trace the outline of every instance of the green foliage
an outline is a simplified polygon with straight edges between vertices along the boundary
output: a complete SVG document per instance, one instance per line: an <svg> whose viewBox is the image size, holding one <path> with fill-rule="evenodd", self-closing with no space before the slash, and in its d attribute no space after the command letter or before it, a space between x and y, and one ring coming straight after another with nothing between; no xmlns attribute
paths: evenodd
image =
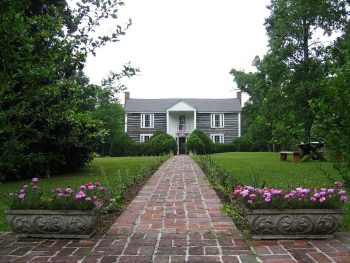
<svg viewBox="0 0 350 263"><path fill-rule="evenodd" d="M213 163L232 174L233 174L238 182L244 185L249 185L254 184L259 187L265 186L277 188L283 188L303 186L311 188L315 186L326 187L331 183L328 177L332 177L332 182L337 181L341 181L341 179L331 162L303 162L296 164L290 160L284 161L280 161L278 153L243 152L236 152L232 153L226 153L212 154L211 157Z"/></svg>
<svg viewBox="0 0 350 263"><path fill-rule="evenodd" d="M262 150L271 148L271 145L279 144L287 148L293 146L297 143L323 139L314 131L319 124L318 113L312 105L312 101L324 97L325 86L321 84L323 80L332 75L324 59L333 43L329 41L316 41L315 36L321 32L329 36L336 30L343 30L347 27L348 19L347 10L350 4L344 0L337 1L325 0L315 1L283 0L272 0L268 8L271 12L265 23L266 28L269 39L269 50L263 58L255 58L254 63L257 70L255 73L247 73L233 69L231 73L239 88L250 95L250 99L243 112L244 129L251 137L255 145Z"/></svg>
<svg viewBox="0 0 350 263"><path fill-rule="evenodd" d="M212 160L210 155L201 156L195 155L190 156L199 164L203 171L206 175L209 181L213 186L214 189L219 193L220 197L227 201L231 200L232 189L238 184L238 182L233 175L215 164Z"/></svg>
<svg viewBox="0 0 350 263"><path fill-rule="evenodd" d="M0 181L38 176L50 176L79 168L91 161L91 154L107 134L103 128L104 126L112 136L116 129L114 124L108 125L113 119L115 106L107 108L102 97L111 102L116 93L126 87L119 85L113 86L114 82L126 76L131 76L137 72L127 65L121 74L112 74L102 83L102 87L90 85L82 72L87 55L109 42L117 41L119 36L125 33L124 29L116 24L114 32L104 36L98 36L95 31L101 22L110 17L115 18L122 1L85 1L70 5L65 1L44 0L40 1L5 0L0 2L0 62ZM101 117L108 112L108 121ZM91 114L96 108L99 112Z"/></svg>
<svg viewBox="0 0 350 263"><path fill-rule="evenodd" d="M199 137L195 134L191 134L188 139L186 143L186 152L191 152L197 154L205 154L206 152L206 147L205 145Z"/></svg>
<svg viewBox="0 0 350 263"><path fill-rule="evenodd" d="M234 148L239 152L251 152L255 151L254 143L253 142L250 135L248 134L246 134L242 136L234 139L233 144Z"/></svg>
<svg viewBox="0 0 350 263"><path fill-rule="evenodd" d="M238 151L237 150L237 149L235 145L234 146L233 142L229 142L231 143L222 143L214 144L214 148L213 153L232 152Z"/></svg>
<svg viewBox="0 0 350 263"><path fill-rule="evenodd" d="M199 154L208 154L214 151L214 145L212 141L209 137L209 136L200 130L196 129L190 135L186 143L186 150L187 152L191 152Z"/></svg>
<svg viewBox="0 0 350 263"><path fill-rule="evenodd" d="M130 139L129 135L123 132L118 132L115 138L113 139L110 152L112 156L148 156L146 155L154 156L165 155L170 153L175 154L177 151L177 144L175 139L170 135L162 131L158 131L152 136L150 140L143 143L134 142Z"/></svg>
<svg viewBox="0 0 350 263"><path fill-rule="evenodd" d="M314 99L311 104L316 114L318 123L315 129L319 137L324 138L326 142L327 148L334 152L332 158L347 187L350 188L350 114L348 109L350 108L350 91L349 87L350 83L349 77L350 71L350 33L348 29L341 38L339 38L335 44L329 51L329 53L326 57L327 64L330 69L330 75L323 81L324 91L323 97Z"/></svg>
<svg viewBox="0 0 350 263"><path fill-rule="evenodd" d="M109 211L112 212L120 209L125 201L126 200L120 196L125 196L127 192L134 191L134 186L140 182L139 179L133 179L136 178L140 178L140 173L147 171L151 173L163 162L170 157L168 154L167 156L155 157L123 157L113 158L109 157L99 158L95 158L92 163L77 171L60 176L41 179L40 188L42 192L46 192L51 194L50 190L55 189L61 185L65 185L75 189L85 182L94 182L98 181L109 189L110 196L113 202L108 206ZM19 191L17 190L25 184L25 181L21 181L17 182L8 182L0 185L0 196L5 196L6 193ZM0 231L10 231L10 229L6 222L4 212L8 207L8 201L1 198L0 201ZM124 192L121 194L119 189L124 189ZM127 188L120 186L122 185L128 185ZM137 183L129 183L127 182L133 182L137 180Z"/></svg>
<svg viewBox="0 0 350 263"><path fill-rule="evenodd" d="M102 207L109 203L109 194L106 188L101 186L98 182L96 184L92 183L87 183L82 185L77 189L73 189L67 186L63 189L59 187L48 192L49 191L44 192L40 190L39 186L35 184L28 188L23 187L18 191L23 191L24 198L22 198L19 193L10 193L10 197L8 201L9 208L19 210L27 209L38 210L42 209L49 210L80 210L82 211L91 210L97 207Z"/></svg>
<svg viewBox="0 0 350 263"><path fill-rule="evenodd" d="M241 209L235 204L231 203L233 190L239 184L248 186L251 182L252 174L256 176L255 180L256 184L262 187L288 188L302 186L312 189L317 186L322 187L326 187L330 185L326 173L332 176L333 182L341 180L341 178L333 167L331 163L323 162L311 162L295 164L291 162L281 162L277 153L222 153L218 154L213 154L208 158L201 156L192 156L201 167L213 186L219 194L229 205L225 209L233 219L236 225L244 230L245 223L242 217ZM345 212L343 220L343 230L349 231L350 227L350 216ZM345 207L345 211L349 211L350 205L348 202ZM225 180L225 175L229 177Z"/></svg>
<svg viewBox="0 0 350 263"><path fill-rule="evenodd" d="M133 156L134 155L132 151L135 150L132 148L135 148L134 145L135 144L131 139L127 133L123 132L117 132L112 139L112 141L110 147L110 155L113 156L125 156L129 155Z"/></svg>
<svg viewBox="0 0 350 263"><path fill-rule="evenodd" d="M176 141L174 137L164 132L156 132L151 138L150 140L146 142L147 148L148 148L146 152L151 155L162 155L170 153L174 153L173 154L177 153L177 145Z"/></svg>

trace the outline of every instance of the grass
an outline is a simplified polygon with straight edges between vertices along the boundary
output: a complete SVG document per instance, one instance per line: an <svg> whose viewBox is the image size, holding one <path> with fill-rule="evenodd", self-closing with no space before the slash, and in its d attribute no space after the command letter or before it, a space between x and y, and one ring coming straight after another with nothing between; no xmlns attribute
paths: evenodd
<svg viewBox="0 0 350 263"><path fill-rule="evenodd" d="M212 161L229 172L232 177L239 183L246 185L252 185L261 186L265 181L267 187L283 188L290 187L296 187L300 186L305 187L319 187L332 186L334 181L342 181L338 173L333 167L332 163L314 161L308 162L294 163L290 161L285 162L279 161L279 153L248 153L239 152L235 153L221 153L211 155ZM339 231L350 231L350 204L348 203L345 208L345 213L343 219L343 226Z"/></svg>
<svg viewBox="0 0 350 263"><path fill-rule="evenodd" d="M305 187L324 186L329 186L335 181L339 181L340 177L337 172L333 167L331 163L314 161L310 162L306 162L294 163L290 161L283 162L279 160L279 153L248 153L240 152L238 153L227 153L213 154L211 157L214 162L230 172L231 175L241 183L245 185L253 184L255 181L259 181L260 186L265 180L268 187L294 187L301 186ZM329 176L333 181L329 180Z"/></svg>
<svg viewBox="0 0 350 263"><path fill-rule="evenodd" d="M69 186L74 188L84 183L92 181L93 182L100 181L102 185L114 190L115 191L120 187L121 183L130 180L137 175L142 166L156 160L156 157L107 157L103 158L95 158L91 164L78 171L60 176L42 179L39 185L42 190L47 190L48 191L57 187L65 187ZM31 183L29 179L23 181L7 183L0 185L0 194L18 191L23 185ZM4 210L8 208L3 199L0 199L0 231L11 231L6 221L4 214Z"/></svg>

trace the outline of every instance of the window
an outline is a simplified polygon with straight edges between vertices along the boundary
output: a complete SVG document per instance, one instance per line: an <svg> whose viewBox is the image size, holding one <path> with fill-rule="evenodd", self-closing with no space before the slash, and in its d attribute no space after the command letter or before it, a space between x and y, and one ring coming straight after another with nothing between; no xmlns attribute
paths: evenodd
<svg viewBox="0 0 350 263"><path fill-rule="evenodd" d="M211 134L210 137L214 144L223 143L224 143L224 134Z"/></svg>
<svg viewBox="0 0 350 263"><path fill-rule="evenodd" d="M223 128L224 126L224 114L211 114L211 128Z"/></svg>
<svg viewBox="0 0 350 263"><path fill-rule="evenodd" d="M154 114L141 114L141 128L154 128Z"/></svg>
<svg viewBox="0 0 350 263"><path fill-rule="evenodd" d="M145 142L149 140L152 136L154 134L140 134L140 142Z"/></svg>

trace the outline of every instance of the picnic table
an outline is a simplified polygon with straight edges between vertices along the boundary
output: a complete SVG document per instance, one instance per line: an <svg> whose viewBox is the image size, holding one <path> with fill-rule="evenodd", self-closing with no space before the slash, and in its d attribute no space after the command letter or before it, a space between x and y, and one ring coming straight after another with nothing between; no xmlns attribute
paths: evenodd
<svg viewBox="0 0 350 263"><path fill-rule="evenodd" d="M325 159L322 152L318 151L325 145L323 142L312 142L308 143L303 143L296 145L299 147L301 154L301 158L312 160L317 160L324 161Z"/></svg>

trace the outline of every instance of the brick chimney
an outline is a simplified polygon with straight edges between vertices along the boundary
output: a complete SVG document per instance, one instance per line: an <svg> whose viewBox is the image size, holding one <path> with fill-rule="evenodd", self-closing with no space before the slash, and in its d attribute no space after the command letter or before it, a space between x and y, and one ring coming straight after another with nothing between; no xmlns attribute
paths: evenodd
<svg viewBox="0 0 350 263"><path fill-rule="evenodd" d="M236 96L239 101L241 106L242 106L242 95L241 91L237 91L237 95Z"/></svg>
<svg viewBox="0 0 350 263"><path fill-rule="evenodd" d="M127 101L130 97L130 92L124 92L124 105L125 105Z"/></svg>

